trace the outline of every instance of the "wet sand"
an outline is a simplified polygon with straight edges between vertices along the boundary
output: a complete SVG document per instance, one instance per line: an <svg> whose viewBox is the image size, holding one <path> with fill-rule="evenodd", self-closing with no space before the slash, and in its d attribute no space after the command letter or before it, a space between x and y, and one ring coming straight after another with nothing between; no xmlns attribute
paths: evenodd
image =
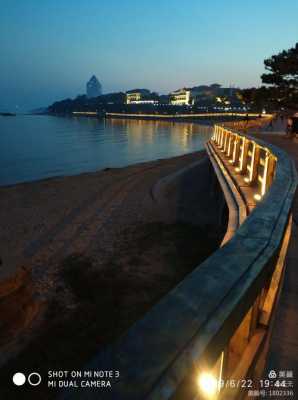
<svg viewBox="0 0 298 400"><path fill-rule="evenodd" d="M33 267L36 281L39 281L40 291L44 292L50 290L53 282L49 280L48 271L60 260L73 253L81 253L101 259L105 258L105 254L111 252L115 243L115 237L123 227L160 219L160 210L156 208L152 196L152 188L159 179L181 169L204 156L204 151L174 158L139 164L123 168L118 168L68 177L48 179L35 182L0 188L0 255L2 263L1 272L14 271L17 266L23 265ZM46 279L43 283L43 274Z"/></svg>

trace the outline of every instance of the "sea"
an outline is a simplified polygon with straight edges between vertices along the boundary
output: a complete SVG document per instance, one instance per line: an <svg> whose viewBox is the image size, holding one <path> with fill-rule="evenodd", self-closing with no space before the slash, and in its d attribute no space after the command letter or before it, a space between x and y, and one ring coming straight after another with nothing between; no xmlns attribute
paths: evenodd
<svg viewBox="0 0 298 400"><path fill-rule="evenodd" d="M177 122L154 120L118 119L102 119L82 117L66 117L43 115L18 115L14 116L0 116L0 187L25 182L29 182L52 177L72 175L116 167L121 167L137 163L181 155L203 149L206 141L210 138L211 132L210 126L189 122Z"/></svg>

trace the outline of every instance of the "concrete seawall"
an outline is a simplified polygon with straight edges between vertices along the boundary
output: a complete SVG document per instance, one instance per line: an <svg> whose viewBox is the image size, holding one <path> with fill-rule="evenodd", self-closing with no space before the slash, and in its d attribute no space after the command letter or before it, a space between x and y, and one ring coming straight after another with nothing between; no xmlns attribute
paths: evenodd
<svg viewBox="0 0 298 400"><path fill-rule="evenodd" d="M215 237L220 238L219 232L223 235L226 229L228 217L226 203L223 193L216 177L209 159L206 154L205 158L199 160L184 168L174 173L159 180L153 188L152 193L153 197L161 207L165 218L170 222L179 221L195 224L207 229L209 233L212 229Z"/></svg>

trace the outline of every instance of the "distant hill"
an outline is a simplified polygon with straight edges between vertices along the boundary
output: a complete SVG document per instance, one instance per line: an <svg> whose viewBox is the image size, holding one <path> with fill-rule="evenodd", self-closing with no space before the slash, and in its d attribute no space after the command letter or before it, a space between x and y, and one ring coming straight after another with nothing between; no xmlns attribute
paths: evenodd
<svg viewBox="0 0 298 400"><path fill-rule="evenodd" d="M34 109L29 112L31 114L43 114L48 113L48 107L42 107Z"/></svg>
<svg viewBox="0 0 298 400"><path fill-rule="evenodd" d="M16 114L15 113L5 112L0 112L0 116L16 116Z"/></svg>
<svg viewBox="0 0 298 400"><path fill-rule="evenodd" d="M58 101L49 106L47 110L48 113L53 113L57 114L61 113L64 114L71 113L74 111L102 111L106 110L110 106L122 104L125 102L126 97L125 93L121 92L117 92L115 93L106 94L93 98L89 98L85 95L80 95L73 99L67 99L60 101Z"/></svg>

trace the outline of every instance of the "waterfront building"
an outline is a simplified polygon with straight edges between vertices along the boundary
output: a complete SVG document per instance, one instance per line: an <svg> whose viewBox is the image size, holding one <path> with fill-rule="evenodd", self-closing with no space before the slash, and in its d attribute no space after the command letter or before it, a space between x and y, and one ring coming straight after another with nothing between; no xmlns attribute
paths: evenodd
<svg viewBox="0 0 298 400"><path fill-rule="evenodd" d="M88 98L92 98L100 96L102 93L102 86L95 75L93 75L87 83L86 86L86 93Z"/></svg>
<svg viewBox="0 0 298 400"><path fill-rule="evenodd" d="M176 90L170 93L170 104L173 105L189 105L194 104L196 96L197 96L198 92L195 88L184 88Z"/></svg>
<svg viewBox="0 0 298 400"><path fill-rule="evenodd" d="M126 104L158 104L157 95L157 94L152 93L147 89L134 89L126 92Z"/></svg>
<svg viewBox="0 0 298 400"><path fill-rule="evenodd" d="M233 109L238 109L243 106L239 99L238 93L239 89L231 86L229 87L222 87L217 83L209 85L202 85L191 88L195 90L196 94L193 98L193 103L198 107L213 107L214 110L220 111L227 111Z"/></svg>

